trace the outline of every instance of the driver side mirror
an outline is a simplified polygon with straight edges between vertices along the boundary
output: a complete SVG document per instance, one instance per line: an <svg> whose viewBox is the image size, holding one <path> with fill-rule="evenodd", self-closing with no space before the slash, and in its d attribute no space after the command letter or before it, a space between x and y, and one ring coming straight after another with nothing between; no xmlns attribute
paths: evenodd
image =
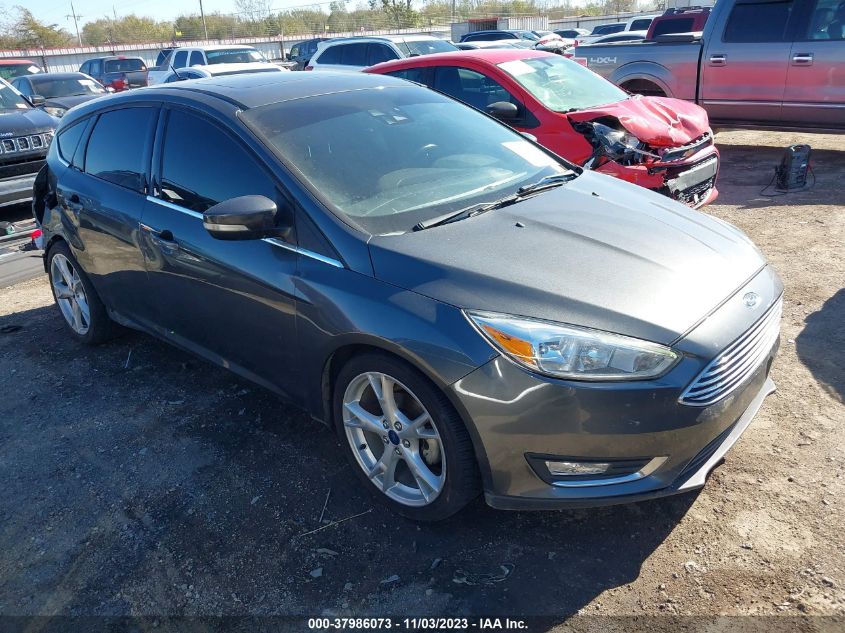
<svg viewBox="0 0 845 633"><path fill-rule="evenodd" d="M491 104L487 106L486 110L488 114L502 121L511 121L518 117L519 111L516 105L510 102L500 101Z"/></svg>
<svg viewBox="0 0 845 633"><path fill-rule="evenodd" d="M203 226L215 239L226 240L253 240L269 237L286 238L291 230L291 226L280 226L276 225L277 205L273 201L263 196L255 195L247 195L234 198L221 202L207 209L203 215Z"/></svg>
<svg viewBox="0 0 845 633"><path fill-rule="evenodd" d="M28 97L29 102L35 107L44 105L45 101L45 96L35 94Z"/></svg>

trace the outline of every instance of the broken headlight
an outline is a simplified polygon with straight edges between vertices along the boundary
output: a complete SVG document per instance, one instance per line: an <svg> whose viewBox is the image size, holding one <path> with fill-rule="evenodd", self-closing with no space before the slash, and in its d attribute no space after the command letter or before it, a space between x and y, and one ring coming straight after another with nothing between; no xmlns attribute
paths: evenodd
<svg viewBox="0 0 845 633"><path fill-rule="evenodd" d="M598 157L602 156L626 165L641 163L646 156L660 158L657 154L647 151L644 144L635 136L624 130L617 129L599 122L591 122L592 139L595 150L590 159L585 163L585 167L591 168Z"/></svg>

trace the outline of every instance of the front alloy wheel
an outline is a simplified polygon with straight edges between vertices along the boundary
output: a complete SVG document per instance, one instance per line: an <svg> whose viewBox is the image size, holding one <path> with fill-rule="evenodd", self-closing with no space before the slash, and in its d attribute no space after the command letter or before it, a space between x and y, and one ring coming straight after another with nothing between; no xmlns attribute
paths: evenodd
<svg viewBox="0 0 845 633"><path fill-rule="evenodd" d="M398 503L410 506L422 506L433 502L442 490L446 476L446 460L440 435L429 413L410 389L391 376L377 372L366 372L355 377L346 388L343 400L343 423L347 439L358 463L368 477L384 494Z"/></svg>
<svg viewBox="0 0 845 633"><path fill-rule="evenodd" d="M471 438L463 421L442 390L405 361L384 353L374 351L357 354L341 368L334 381L333 408L337 430L356 475L375 497L399 514L415 520L432 521L444 519L457 512L478 495L480 488L478 465Z"/></svg>

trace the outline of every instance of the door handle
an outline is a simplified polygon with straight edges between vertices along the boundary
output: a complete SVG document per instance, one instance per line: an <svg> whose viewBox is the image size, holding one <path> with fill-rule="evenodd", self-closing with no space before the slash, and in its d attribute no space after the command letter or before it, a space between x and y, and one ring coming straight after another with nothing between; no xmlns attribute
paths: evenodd
<svg viewBox="0 0 845 633"><path fill-rule="evenodd" d="M78 215L82 209L83 205L80 198L78 194L74 193L66 201L65 205L67 209L73 212Z"/></svg>
<svg viewBox="0 0 845 633"><path fill-rule="evenodd" d="M712 54L709 59L710 66L725 66L727 62L726 55L722 54Z"/></svg>
<svg viewBox="0 0 845 633"><path fill-rule="evenodd" d="M173 255L179 250L179 245L170 230L159 230L142 223L140 226L142 230L148 233L152 242L165 254Z"/></svg>
<svg viewBox="0 0 845 633"><path fill-rule="evenodd" d="M814 55L811 53L797 53L792 56L792 65L799 66L808 66L813 64Z"/></svg>

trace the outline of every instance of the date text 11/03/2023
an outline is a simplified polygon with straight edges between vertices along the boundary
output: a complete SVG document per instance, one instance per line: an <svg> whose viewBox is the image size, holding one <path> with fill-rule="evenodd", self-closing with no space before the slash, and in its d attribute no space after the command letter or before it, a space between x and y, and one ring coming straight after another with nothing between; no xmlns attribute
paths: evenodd
<svg viewBox="0 0 845 633"><path fill-rule="evenodd" d="M412 631L425 630L437 631L450 630L527 630L528 626L524 620L498 617L464 618L425 617L413 618L392 618L388 617L358 618L337 618L322 617L308 619L308 628L312 630L337 630L341 629L365 631L370 630L388 630L392 629Z"/></svg>

